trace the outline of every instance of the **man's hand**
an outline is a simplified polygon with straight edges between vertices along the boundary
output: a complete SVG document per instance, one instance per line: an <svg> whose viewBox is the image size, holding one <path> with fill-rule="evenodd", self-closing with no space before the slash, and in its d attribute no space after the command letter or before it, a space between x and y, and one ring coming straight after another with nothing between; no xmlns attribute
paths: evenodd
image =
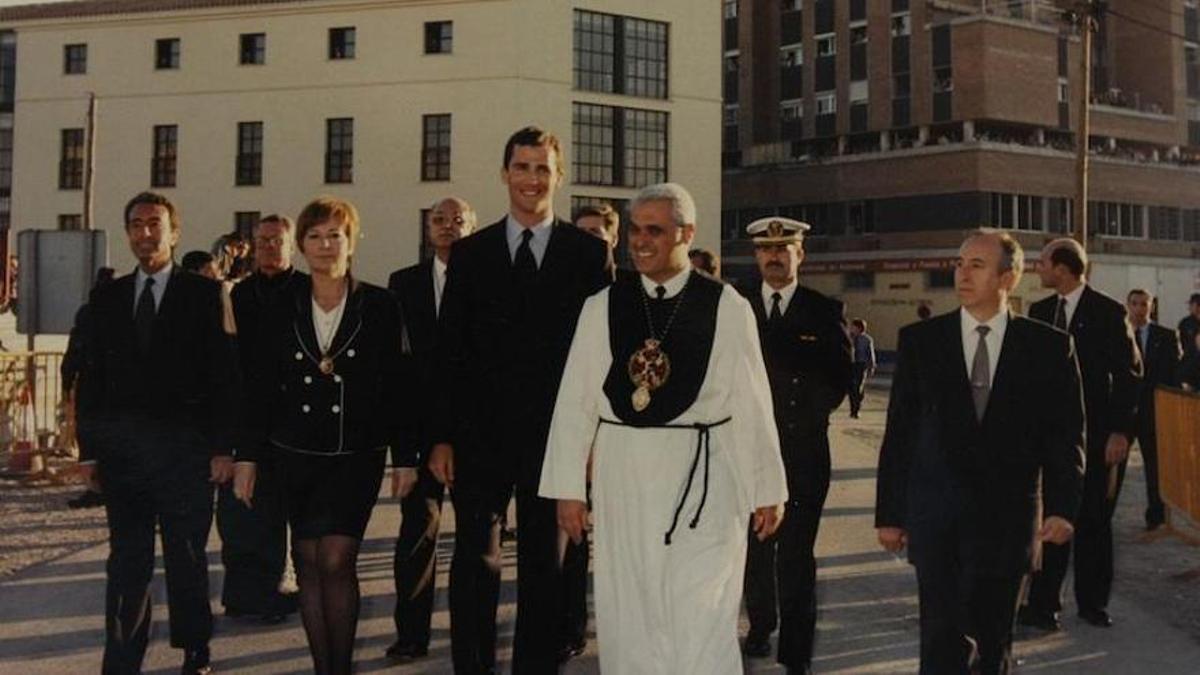
<svg viewBox="0 0 1200 675"><path fill-rule="evenodd" d="M417 482L418 474L416 467L396 467L391 474L391 496L394 498L398 497L402 499L406 497L411 493Z"/></svg>
<svg viewBox="0 0 1200 675"><path fill-rule="evenodd" d="M756 508L752 517L752 528L758 540L762 541L773 535L778 528L784 516L784 504L778 504L776 505L764 506Z"/></svg>
<svg viewBox="0 0 1200 675"><path fill-rule="evenodd" d="M232 457L227 455L213 456L210 462L210 482L219 485L227 484L233 477L234 473L234 462Z"/></svg>
<svg viewBox="0 0 1200 675"><path fill-rule="evenodd" d="M876 529L879 542L884 549L893 553L898 553L903 550L908 541L907 531L902 528L892 527L881 527Z"/></svg>
<svg viewBox="0 0 1200 675"><path fill-rule="evenodd" d="M435 479L448 487L453 488L455 474L454 461L454 450L452 445L448 443L438 443L433 446L428 463L429 468Z"/></svg>
<svg viewBox="0 0 1200 675"><path fill-rule="evenodd" d="M82 463L78 465L78 472L86 488L90 491L97 493L102 493L102 488L96 463L88 463Z"/></svg>
<svg viewBox="0 0 1200 675"><path fill-rule="evenodd" d="M566 533L573 543L578 544L582 542L583 533L587 528L588 511L586 502L577 500L557 500L557 520L559 527Z"/></svg>
<svg viewBox="0 0 1200 675"><path fill-rule="evenodd" d="M1064 518L1057 516L1051 516L1046 518L1038 533L1038 540L1044 542L1056 544L1066 544L1072 537L1074 532L1074 528L1072 524Z"/></svg>
<svg viewBox="0 0 1200 675"><path fill-rule="evenodd" d="M247 462L238 462L233 467L233 491L235 498L242 502L248 508L252 508L252 500L255 489L257 468L255 463Z"/></svg>
<svg viewBox="0 0 1200 675"><path fill-rule="evenodd" d="M1122 433L1114 432L1109 435L1106 445L1105 454L1106 465L1111 466L1117 464L1123 461L1127 458L1129 450L1129 439Z"/></svg>

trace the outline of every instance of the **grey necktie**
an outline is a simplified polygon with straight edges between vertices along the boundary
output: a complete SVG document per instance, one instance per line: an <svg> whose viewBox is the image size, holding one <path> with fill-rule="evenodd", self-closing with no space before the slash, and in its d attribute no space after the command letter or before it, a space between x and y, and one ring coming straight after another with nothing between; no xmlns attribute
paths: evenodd
<svg viewBox="0 0 1200 675"><path fill-rule="evenodd" d="M1066 309L1067 299L1059 295L1053 320L1053 326L1067 331Z"/></svg>
<svg viewBox="0 0 1200 675"><path fill-rule="evenodd" d="M977 420L982 421L987 405L990 393L990 357L985 339L991 329L984 324L976 327L979 337L972 365L970 376L971 388Z"/></svg>

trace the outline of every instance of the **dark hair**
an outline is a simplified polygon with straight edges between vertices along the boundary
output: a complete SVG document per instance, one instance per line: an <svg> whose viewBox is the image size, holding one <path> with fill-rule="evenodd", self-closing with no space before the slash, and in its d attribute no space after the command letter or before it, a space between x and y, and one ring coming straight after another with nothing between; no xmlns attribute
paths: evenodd
<svg viewBox="0 0 1200 675"><path fill-rule="evenodd" d="M201 250L193 250L185 253L181 260L181 265L187 272L199 273L203 267L212 263L215 258L211 253Z"/></svg>
<svg viewBox="0 0 1200 675"><path fill-rule="evenodd" d="M1200 293L1193 293L1189 299L1189 304L1200 304Z"/></svg>
<svg viewBox="0 0 1200 675"><path fill-rule="evenodd" d="M124 221L126 226L128 225L134 208L139 205L146 204L160 206L164 207L168 214L170 225L172 230L178 230L180 226L180 222L177 210L171 201L166 197L160 194L146 191L138 194L131 199L127 203L124 210Z"/></svg>
<svg viewBox="0 0 1200 675"><path fill-rule="evenodd" d="M1127 301L1131 299L1135 295L1143 295L1153 301L1154 296L1148 291L1144 289L1140 288L1134 288L1129 291L1127 295Z"/></svg>
<svg viewBox="0 0 1200 675"><path fill-rule="evenodd" d="M860 318L853 318L851 321L851 325L858 328L861 331L865 333L867 328L867 323L864 319Z"/></svg>
<svg viewBox="0 0 1200 675"><path fill-rule="evenodd" d="M615 232L619 228L620 220L619 214L608 204L601 204L597 205L591 205L582 207L577 213L574 218L574 223L578 224L579 220L585 217L598 217L602 218L605 231L611 234Z"/></svg>
<svg viewBox="0 0 1200 675"><path fill-rule="evenodd" d="M1062 265L1066 267L1071 274L1076 277L1082 276L1085 270L1085 264L1082 258L1074 248L1069 246L1058 246L1051 251L1050 260L1052 266Z"/></svg>
<svg viewBox="0 0 1200 675"><path fill-rule="evenodd" d="M252 232L262 225L267 224L276 223L281 225L288 231L295 231L295 224L289 217L276 214L269 214L258 221L252 229Z"/></svg>
<svg viewBox="0 0 1200 675"><path fill-rule="evenodd" d="M559 139L551 132L542 129L536 126L527 126L513 133L506 142L504 151L502 168L507 170L516 146L525 146L532 147L545 146L554 152L556 169L559 177L565 174L564 159Z"/></svg>
<svg viewBox="0 0 1200 675"><path fill-rule="evenodd" d="M92 288L94 290L102 287L113 281L115 274L115 269L111 267L101 267L96 270Z"/></svg>
<svg viewBox="0 0 1200 675"><path fill-rule="evenodd" d="M920 320L924 320L929 319L932 315L932 310L929 305L925 304L920 304L917 309L917 314Z"/></svg>
<svg viewBox="0 0 1200 675"><path fill-rule="evenodd" d="M698 268L716 277L719 263L719 257L711 251L701 248L695 248L689 251L689 259L699 258Z"/></svg>

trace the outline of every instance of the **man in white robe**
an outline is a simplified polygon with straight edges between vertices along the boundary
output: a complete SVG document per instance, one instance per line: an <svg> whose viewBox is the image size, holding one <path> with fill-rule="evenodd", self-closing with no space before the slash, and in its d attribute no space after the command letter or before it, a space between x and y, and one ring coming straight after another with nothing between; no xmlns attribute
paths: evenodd
<svg viewBox="0 0 1200 675"><path fill-rule="evenodd" d="M589 452L593 453L592 495L595 530L595 602L601 670L607 674L726 674L742 671L736 632L750 518L760 539L769 536L778 525L788 493L767 378L751 306L732 288L692 270L687 253L695 235L695 206L689 194L677 184L647 186L632 203L629 245L638 274L620 273L615 284L588 299L582 311L557 398L539 489L539 496L558 499L559 526L577 541L587 524L586 477Z"/></svg>

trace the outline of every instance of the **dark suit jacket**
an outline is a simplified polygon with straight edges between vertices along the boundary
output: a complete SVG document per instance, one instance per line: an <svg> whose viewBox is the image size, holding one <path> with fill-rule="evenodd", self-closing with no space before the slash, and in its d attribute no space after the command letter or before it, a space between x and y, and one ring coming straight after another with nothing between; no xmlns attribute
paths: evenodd
<svg viewBox="0 0 1200 675"><path fill-rule="evenodd" d="M1144 376L1140 382L1138 399L1139 403L1138 416L1142 427L1154 424L1154 391L1159 386L1178 386L1179 369L1182 352L1177 332L1154 323L1149 323L1146 348L1141 353L1144 370ZM1137 332L1135 328L1134 337L1137 341Z"/></svg>
<svg viewBox="0 0 1200 675"><path fill-rule="evenodd" d="M1135 432L1139 382L1142 370L1124 305L1086 285L1068 328L1074 340L1082 379L1087 427L1087 447L1090 462L1098 462L1097 467L1104 466L1103 456L1108 437L1113 432L1123 433L1131 438ZM1057 303L1057 294L1031 304L1029 317L1052 324Z"/></svg>
<svg viewBox="0 0 1200 675"><path fill-rule="evenodd" d="M846 329L843 303L799 285L777 326L768 326L768 309L762 300L761 283L740 287L739 291L750 302L756 317L763 354L771 387L774 409L788 481L789 498L821 503L828 489L830 477L830 462L827 435L829 415L840 405L849 389L852 365L852 348Z"/></svg>
<svg viewBox="0 0 1200 675"><path fill-rule="evenodd" d="M412 400L405 404L407 408L415 410L412 431L418 440L420 456L424 456L430 446L428 421L434 410L434 405L428 393L433 391L435 386L434 365L437 325L437 313L433 273L433 261L432 259L394 272L389 276L388 287L399 303L404 322L405 338L405 352L404 357L416 379Z"/></svg>
<svg viewBox="0 0 1200 675"><path fill-rule="evenodd" d="M248 372L252 425L246 430L247 436L238 456L253 460L272 449L309 454L331 455L390 448L394 466L415 466L417 448L409 430L411 418L403 403L415 380L405 369L401 356L402 326L398 305L389 291L353 279L341 320L330 346L334 367L332 374L319 371L321 353L313 324L311 280L308 276L297 279L263 317L261 348Z"/></svg>
<svg viewBox="0 0 1200 675"><path fill-rule="evenodd" d="M442 300L437 343L438 396L430 432L430 441L455 443L459 483L475 474L483 481L519 478L537 484L557 390L583 301L609 282L606 245L601 240L562 221L555 224L534 282L524 287L514 278L504 219L454 243Z"/></svg>
<svg viewBox="0 0 1200 675"><path fill-rule="evenodd" d="M238 419L236 406L239 378L231 341L223 329L223 310L220 283L186 272L176 264L170 275L155 317L153 340L148 354L139 349L134 320L136 274L130 273L95 291L90 300L89 320L85 323L85 362L81 371L77 413L82 460L102 459L106 450L102 438L112 439L112 425L146 419L190 426L202 434L212 455L230 455Z"/></svg>
<svg viewBox="0 0 1200 675"><path fill-rule="evenodd" d="M1010 316L983 422L977 421L964 358L959 310L904 327L899 333L898 356L878 470L876 526L904 527L909 533L909 558L917 566L944 550L948 541L962 554L964 563L985 574L1013 575L1030 569L1039 501L1038 480L1043 480L1045 514L1073 521L1083 493L1083 412L1078 369L1069 336L1047 325L1017 316Z"/></svg>

